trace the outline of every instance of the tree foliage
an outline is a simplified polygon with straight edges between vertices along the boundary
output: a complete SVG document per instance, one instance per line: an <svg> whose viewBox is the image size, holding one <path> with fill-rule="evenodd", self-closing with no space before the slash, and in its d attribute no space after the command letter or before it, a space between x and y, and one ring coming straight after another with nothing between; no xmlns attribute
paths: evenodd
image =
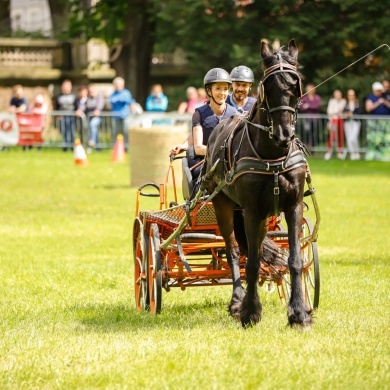
<svg viewBox="0 0 390 390"><path fill-rule="evenodd" d="M71 6L70 33L72 37L101 37L110 45L126 44L137 48L132 53L132 72L137 74L148 69L146 63L150 61L152 52L174 52L178 47L184 50L191 66L196 70L199 81L208 69L218 66L230 71L235 65L244 64L254 69L257 80L261 77L260 58L260 41L265 38L272 44L279 42L285 46L293 36L300 48L299 60L306 80L318 84L330 77L384 43L389 44L387 32L390 9L386 2L368 2L364 0L258 0L251 1L215 0L129 0L123 1L101 0L91 7L89 1L69 1ZM334 88L354 88L361 93L368 93L373 81L389 77L390 53L386 47L375 52L321 86L320 93L329 95ZM148 88L148 77L143 77L137 93ZM136 82L129 75L130 87ZM143 67L136 66L138 61Z"/></svg>

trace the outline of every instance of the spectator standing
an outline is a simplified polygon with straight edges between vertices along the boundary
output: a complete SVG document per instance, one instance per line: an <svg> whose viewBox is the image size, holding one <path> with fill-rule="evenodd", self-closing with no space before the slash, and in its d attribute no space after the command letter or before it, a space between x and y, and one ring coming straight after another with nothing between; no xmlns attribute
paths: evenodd
<svg viewBox="0 0 390 390"><path fill-rule="evenodd" d="M105 104L105 100L103 94L97 91L96 85L90 83L87 88L87 95L85 100L80 101L78 108L78 115L84 114L88 123L89 134L88 135L88 145L87 152L91 153L92 149L98 145L98 134L100 125L102 121L101 114L104 108Z"/></svg>
<svg viewBox="0 0 390 390"><path fill-rule="evenodd" d="M166 95L164 95L163 90L161 84L154 84L151 89L151 94L147 97L146 102L146 111L153 112L164 112L167 110L168 104L168 99Z"/></svg>
<svg viewBox="0 0 390 390"><path fill-rule="evenodd" d="M390 102L384 96L385 91L382 83L377 81L372 84L372 93L367 96L365 103L365 108L367 113L373 116L373 119L369 119L367 122L367 147L366 160L390 160L388 153L390 149L390 144L388 139L388 135L390 132L388 121L382 118L374 118L376 117L390 115Z"/></svg>
<svg viewBox="0 0 390 390"><path fill-rule="evenodd" d="M178 108L178 112L179 114L183 114L187 113L192 114L194 113L196 108L200 105L199 97L197 89L191 86L187 88L186 92L187 100L180 103L179 107Z"/></svg>
<svg viewBox="0 0 390 390"><path fill-rule="evenodd" d="M89 125L89 134L88 145L90 149L97 146L99 141L98 136L99 132L99 128L102 121L101 113L104 109L105 105L105 99L102 93L99 92L94 84L88 84L88 96L86 104L86 112L87 118Z"/></svg>
<svg viewBox="0 0 390 390"><path fill-rule="evenodd" d="M55 101L55 106L56 110L67 111L67 113L62 114L59 118L59 128L62 135L63 147L63 151L67 151L68 146L73 150L74 137L76 121L75 120L74 112L76 109L76 96L72 92L72 82L67 79L62 82L61 87L61 93L57 97Z"/></svg>
<svg viewBox="0 0 390 390"><path fill-rule="evenodd" d="M30 113L35 115L39 115L38 119L39 119L41 129L41 133L43 132L45 127L46 121L46 115L48 110L48 106L42 94L37 94L34 99L30 109ZM41 146L37 146L37 149L40 150ZM26 149L25 145L23 148Z"/></svg>
<svg viewBox="0 0 390 390"><path fill-rule="evenodd" d="M18 84L13 87L13 95L10 100L9 109L10 112L17 113L24 113L28 111L28 102L26 98L24 97L24 93L22 85Z"/></svg>
<svg viewBox="0 0 390 390"><path fill-rule="evenodd" d="M76 114L78 115L82 115L83 112L85 112L85 107L88 95L88 90L87 86L83 85L81 85L78 89L78 94L75 101L76 110Z"/></svg>
<svg viewBox="0 0 390 390"><path fill-rule="evenodd" d="M46 115L48 110L48 106L42 94L37 94L34 99L33 103L31 107L30 112L34 114Z"/></svg>
<svg viewBox="0 0 390 390"><path fill-rule="evenodd" d="M347 145L351 160L360 160L359 147L359 143L358 139L361 125L361 121L353 117L361 113L359 102L353 89L349 89L347 92L347 100L343 112L345 118L344 123L344 129Z"/></svg>
<svg viewBox="0 0 390 390"><path fill-rule="evenodd" d="M87 126L86 121L85 110L88 94L88 89L86 85L81 85L78 89L78 93L75 101L76 113L76 121L77 133L80 134L81 143L82 142L84 141L84 129L85 131Z"/></svg>
<svg viewBox="0 0 390 390"><path fill-rule="evenodd" d="M301 100L298 110L301 114L315 115L320 113L321 105L322 103L321 98L316 92L315 84L309 83L306 86L305 93ZM308 149L312 151L312 149L318 146L318 140L319 118L304 118L303 121L302 141L307 145Z"/></svg>
<svg viewBox="0 0 390 390"><path fill-rule="evenodd" d="M382 82L374 82L372 86L372 93L367 96L365 103L365 109L368 114L377 115L388 115L390 112L390 101L387 101L383 95L385 91Z"/></svg>
<svg viewBox="0 0 390 390"><path fill-rule="evenodd" d="M342 113L346 104L346 100L342 96L342 92L338 89L333 92L333 97L329 100L327 108L327 113L329 118L328 127L329 134L328 139L327 151L324 157L327 160L331 159L334 143L337 142L337 156L340 160L345 158L344 147L344 141L343 122Z"/></svg>
<svg viewBox="0 0 390 390"><path fill-rule="evenodd" d="M382 83L384 90L382 95L384 99L388 102L390 102L390 84L388 80L383 80ZM389 111L390 113L390 108Z"/></svg>
<svg viewBox="0 0 390 390"><path fill-rule="evenodd" d="M207 103L208 101L208 97L205 89L203 88L197 88L198 98L198 102L196 106L196 108L201 106Z"/></svg>
<svg viewBox="0 0 390 390"><path fill-rule="evenodd" d="M117 134L122 134L125 139L125 144L128 144L128 139L129 117L132 107L136 108L136 102L133 98L130 90L125 88L125 80L121 77L116 77L113 81L114 88L115 88L114 92L110 95L109 100L111 107L112 115L112 124L113 134L116 140Z"/></svg>
<svg viewBox="0 0 390 390"><path fill-rule="evenodd" d="M227 97L226 103L237 109L237 112L241 113L245 113L249 111L257 100L254 97L248 96L254 81L254 75L251 69L245 66L240 65L236 67L231 71L230 76L232 82L232 86L233 92Z"/></svg>

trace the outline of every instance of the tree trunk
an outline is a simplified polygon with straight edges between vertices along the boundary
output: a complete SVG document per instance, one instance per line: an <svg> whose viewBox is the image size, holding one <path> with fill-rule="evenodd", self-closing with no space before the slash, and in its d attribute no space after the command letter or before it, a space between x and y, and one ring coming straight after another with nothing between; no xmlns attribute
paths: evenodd
<svg viewBox="0 0 390 390"><path fill-rule="evenodd" d="M127 25L119 48L120 52L116 57L112 59L111 65L115 70L117 75L123 77L126 83L126 87L130 90L134 98L144 107L146 98L149 93L150 73L151 60L154 42L154 33L155 27L152 9L148 0L128 0L128 6Z"/></svg>
<svg viewBox="0 0 390 390"><path fill-rule="evenodd" d="M50 9L52 21L53 29L53 36L57 38L61 38L65 36L67 30L68 22L68 15L67 2L62 0L48 0L48 4Z"/></svg>
<svg viewBox="0 0 390 390"><path fill-rule="evenodd" d="M0 21L1 19L0 28L0 36L6 37L10 37L12 34L11 26L10 7L10 0L0 0Z"/></svg>

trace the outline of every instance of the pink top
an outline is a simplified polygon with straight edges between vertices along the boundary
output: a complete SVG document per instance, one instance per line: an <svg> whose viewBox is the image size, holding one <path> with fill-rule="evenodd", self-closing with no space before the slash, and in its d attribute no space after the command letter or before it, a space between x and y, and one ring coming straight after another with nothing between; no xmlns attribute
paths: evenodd
<svg viewBox="0 0 390 390"><path fill-rule="evenodd" d="M41 94L38 94L35 98L32 106L31 107L30 112L34 114L39 114L43 115L47 113L48 107L46 102Z"/></svg>

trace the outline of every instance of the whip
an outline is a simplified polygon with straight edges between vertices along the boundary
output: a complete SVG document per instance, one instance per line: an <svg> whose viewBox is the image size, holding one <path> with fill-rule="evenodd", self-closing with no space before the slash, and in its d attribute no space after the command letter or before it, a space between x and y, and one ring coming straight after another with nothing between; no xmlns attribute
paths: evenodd
<svg viewBox="0 0 390 390"><path fill-rule="evenodd" d="M309 93L311 91L317 88L323 84L339 74L355 64L371 54L381 48L385 46L390 50L390 46L387 44L383 44L378 47L365 55L352 63L338 72L322 82L315 87L303 94L302 97Z"/></svg>

